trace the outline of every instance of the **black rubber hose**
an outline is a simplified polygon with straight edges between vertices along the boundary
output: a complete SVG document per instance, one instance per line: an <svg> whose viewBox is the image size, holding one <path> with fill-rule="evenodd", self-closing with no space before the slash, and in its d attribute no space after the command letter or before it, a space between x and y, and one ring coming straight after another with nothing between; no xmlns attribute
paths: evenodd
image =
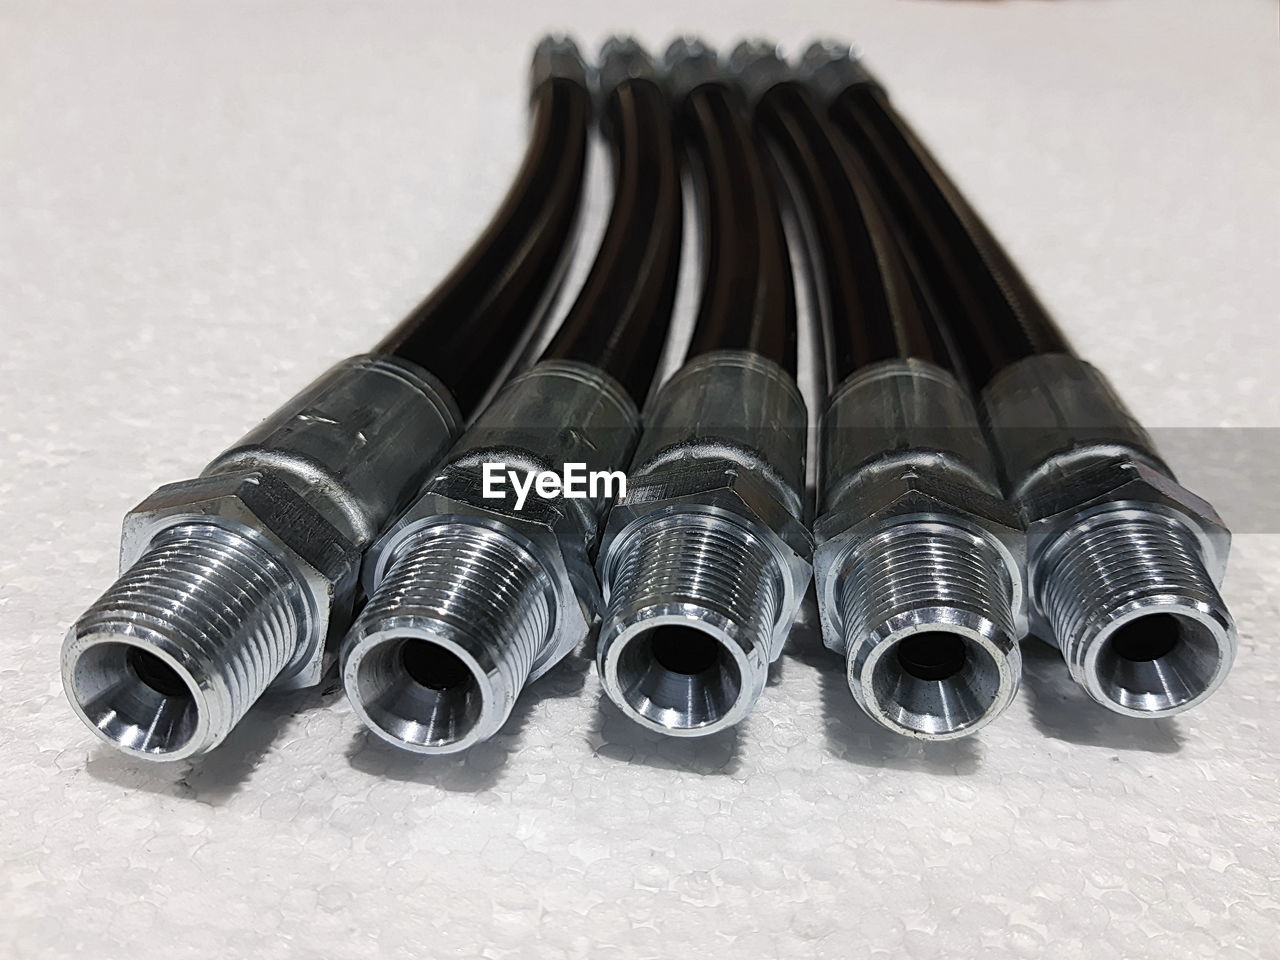
<svg viewBox="0 0 1280 960"><path fill-rule="evenodd" d="M1070 345L997 240L892 104L879 84L869 79L844 88L829 103L829 117L854 147L888 206L893 220L920 267L921 279L951 332L965 368L976 389L981 389L995 373L1017 360L1038 353L1071 353Z"/></svg>
<svg viewBox="0 0 1280 960"><path fill-rule="evenodd" d="M663 91L651 77L652 67L642 50L615 42L601 68L602 82L616 70L624 73L617 83L607 87L600 121L612 152L615 188L611 212L599 250L582 290L542 358L575 360L598 366L616 378L639 405L643 403L655 374L670 323L679 272L683 211L674 117ZM645 70L649 75L628 75L613 60L626 57L632 74Z"/></svg>
<svg viewBox="0 0 1280 960"><path fill-rule="evenodd" d="M794 282L783 224L767 156L754 135L747 104L740 88L725 82L706 82L694 87L681 100L678 113L698 199L702 256L702 291L688 358L719 349L744 349L763 355L794 375L797 362L797 322Z"/></svg>
<svg viewBox="0 0 1280 960"><path fill-rule="evenodd" d="M532 94L531 138L520 170L493 220L449 276L376 347L374 352L389 353L417 363L441 379L454 395L465 418L471 416L520 345L562 279L572 246L584 184L591 106L584 65L572 45L563 40L560 47L535 54L535 84Z"/></svg>
<svg viewBox="0 0 1280 960"><path fill-rule="evenodd" d="M833 388L858 369L885 359L918 358L952 370L951 354L930 315L875 194L852 151L827 120L815 96L801 83L786 81L772 85L760 95L755 111L756 121L779 155L796 202L797 215L813 248L808 251L824 334L828 385Z"/></svg>

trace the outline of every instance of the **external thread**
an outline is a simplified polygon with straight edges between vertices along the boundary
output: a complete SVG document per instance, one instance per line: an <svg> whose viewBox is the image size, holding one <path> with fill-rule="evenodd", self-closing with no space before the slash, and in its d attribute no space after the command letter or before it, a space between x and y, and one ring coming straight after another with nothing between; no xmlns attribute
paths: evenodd
<svg viewBox="0 0 1280 960"><path fill-rule="evenodd" d="M608 618L627 610L644 609L674 602L698 605L735 623L741 635L751 643L767 648L781 599L775 561L768 547L741 525L722 518L696 513L673 516L645 526L629 538L612 582Z"/></svg>
<svg viewBox="0 0 1280 960"><path fill-rule="evenodd" d="M675 734L706 734L733 724L746 715L764 688L774 632L783 606L784 585L777 558L769 545L742 523L719 516L693 511L655 519L627 535L609 564L609 602L602 629L598 658L606 692L623 711L645 725ZM704 644L706 660L672 670L662 664L662 649L673 646L675 660L689 662L691 651Z"/></svg>
<svg viewBox="0 0 1280 960"><path fill-rule="evenodd" d="M208 523L173 527L159 534L140 558L74 623L64 649L64 681L74 706L98 733L121 748L155 759L176 759L204 752L218 745L293 657L309 613L303 589L291 573L262 546L242 534ZM180 686L188 690L166 697L147 687L136 669L139 656L175 672Z"/></svg>
<svg viewBox="0 0 1280 960"><path fill-rule="evenodd" d="M1144 716L1165 715L1185 709L1209 695L1226 675L1235 653L1235 625L1206 567L1198 541L1180 521L1156 512L1125 509L1107 512L1078 523L1052 543L1038 566L1034 598L1064 656L1073 677L1099 702L1120 712Z"/></svg>
<svg viewBox="0 0 1280 960"><path fill-rule="evenodd" d="M849 683L856 700L872 718L898 732L925 739L944 739L970 734L996 717L1012 699L1018 684L1020 661L1015 624L1013 586L1007 563L995 545L986 538L945 522L919 522L890 527L855 545L835 567L830 598L837 628L845 639Z"/></svg>
<svg viewBox="0 0 1280 960"><path fill-rule="evenodd" d="M1012 636L1013 626L1009 577L994 548L985 539L942 524L890 528L857 551L840 588L840 608L847 635L854 640L879 634L887 623L918 609L952 607L973 612L992 622L999 629Z"/></svg>
<svg viewBox="0 0 1280 960"><path fill-rule="evenodd" d="M554 592L548 576L536 558L515 539L484 526L454 522L427 527L404 543L349 634L344 653L344 679L353 704L376 733L403 748L425 752L454 752L490 736L504 724L538 657L552 638L555 617ZM460 668L452 681L417 675L406 667L405 645L424 642Z"/></svg>

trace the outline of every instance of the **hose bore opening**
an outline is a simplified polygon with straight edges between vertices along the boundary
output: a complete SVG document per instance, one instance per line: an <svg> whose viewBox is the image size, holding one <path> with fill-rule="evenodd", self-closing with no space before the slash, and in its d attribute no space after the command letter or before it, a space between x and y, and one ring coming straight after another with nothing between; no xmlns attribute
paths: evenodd
<svg viewBox="0 0 1280 960"><path fill-rule="evenodd" d="M1152 612L1125 622L1104 640L1094 666L1099 688L1103 696L1129 710L1151 713L1171 711L1199 697L1207 691L1220 671L1223 655L1219 636L1212 627L1192 617L1166 612Z"/></svg>
<svg viewBox="0 0 1280 960"><path fill-rule="evenodd" d="M714 668L719 656L719 644L711 637L695 629L668 626L654 631L651 642L653 656L658 665L669 672L691 676L702 674Z"/></svg>
<svg viewBox="0 0 1280 960"><path fill-rule="evenodd" d="M72 671L72 696L88 720L111 741L125 749L156 756L176 753L188 744L196 731L199 719L199 703L190 682L173 666L157 654L133 644L113 641L93 644L80 653Z"/></svg>
<svg viewBox="0 0 1280 960"><path fill-rule="evenodd" d="M455 744L468 736L481 719L484 703L484 692L476 667L447 647L426 639L397 637L385 640L363 651L356 670L356 694L369 721L392 738L409 747L433 748Z"/></svg>
<svg viewBox="0 0 1280 960"><path fill-rule="evenodd" d="M871 682L873 707L895 726L920 735L937 737L956 734L983 720L1000 697L1000 669L992 655L981 645L965 635L945 630L928 630L902 637L875 662Z"/></svg>
<svg viewBox="0 0 1280 960"><path fill-rule="evenodd" d="M137 647L131 647L126 654L126 662L138 680L162 697L190 697L190 692L185 683L177 672L157 656Z"/></svg>
<svg viewBox="0 0 1280 960"><path fill-rule="evenodd" d="M721 640L695 627L679 625L663 625L631 635L619 653L617 671L619 687L627 704L645 719L671 729L695 729L715 723L728 715L742 694L743 678L737 661Z"/></svg>
<svg viewBox="0 0 1280 960"><path fill-rule="evenodd" d="M897 645L896 653L901 669L914 678L926 681L938 681L945 680L961 672L967 660L967 650L964 641L957 635L941 631L932 631L907 637Z"/></svg>
<svg viewBox="0 0 1280 960"><path fill-rule="evenodd" d="M1113 653L1119 658L1136 663L1155 661L1170 654L1180 643L1182 628L1177 617L1166 613L1162 613L1138 618L1122 627L1112 636Z"/></svg>
<svg viewBox="0 0 1280 960"><path fill-rule="evenodd" d="M419 684L433 690L442 691L463 688L474 681L469 670L460 657L443 647L423 640L406 640L401 647L401 661L410 677Z"/></svg>

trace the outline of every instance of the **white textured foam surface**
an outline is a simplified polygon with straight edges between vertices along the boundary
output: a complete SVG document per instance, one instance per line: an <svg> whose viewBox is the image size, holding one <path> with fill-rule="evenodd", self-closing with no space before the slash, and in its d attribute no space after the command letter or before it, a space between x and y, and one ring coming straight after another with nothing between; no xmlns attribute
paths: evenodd
<svg viewBox="0 0 1280 960"><path fill-rule="evenodd" d="M55 664L63 630L112 578L120 516L158 483L186 476L333 360L365 348L448 269L494 208L522 151L527 46L546 26L571 27L593 47L611 27L633 25L650 44L688 27L724 44L745 30L797 44L818 31L858 38L906 111L993 224L1084 352L1116 377L1138 415L1161 426L1280 425L1275 334L1280 203L1276 6L1263 0L734 3L717 13L688 2L652 0L628 12L609 4L37 3L0 6L0 499L0 957L232 957L734 957L1277 957L1280 926L1280 672L1274 647L1280 537L1240 535L1226 592L1242 630L1238 667L1218 697L1194 714L1153 724L1122 720L1084 702L1050 654L1030 645L1023 694L1003 720L972 741L923 747L877 732L858 716L833 658L801 630L758 711L737 735L696 743L651 737L601 705L593 670L575 658L532 689L501 736L461 758L433 762L391 754L368 740L334 691L265 703L223 749L199 765L141 767L96 744L64 703Z"/></svg>

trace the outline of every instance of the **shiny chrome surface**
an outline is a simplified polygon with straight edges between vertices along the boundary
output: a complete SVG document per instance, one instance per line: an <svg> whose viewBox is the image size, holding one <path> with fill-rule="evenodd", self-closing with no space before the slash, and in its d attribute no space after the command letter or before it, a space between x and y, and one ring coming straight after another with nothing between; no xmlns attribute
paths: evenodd
<svg viewBox="0 0 1280 960"><path fill-rule="evenodd" d="M892 360L869 366L851 376L832 394L823 423L820 496L815 573L825 644L845 658L850 689L859 704L873 720L896 732L919 739L941 740L970 735L995 719L1011 703L1020 682L1021 658L1018 641L1025 631L1024 538L1017 516L1000 495L989 452L968 394L954 377L936 366L917 360Z"/></svg>
<svg viewBox="0 0 1280 960"><path fill-rule="evenodd" d="M1059 647L1073 678L1101 705L1128 716L1157 718L1186 710L1202 702L1222 684L1234 660L1237 644L1235 625L1218 589L1225 572L1231 534L1211 506L1179 484L1098 370L1076 357L1048 353L1018 362L998 375L983 393L984 407L1013 492L1027 520L1029 578L1034 632Z"/></svg>
<svg viewBox="0 0 1280 960"><path fill-rule="evenodd" d="M196 479L163 486L126 516L121 551L122 576L70 629L61 652L64 688L77 714L103 739L127 753L153 760L183 759L216 747L266 689L295 689L318 684L333 656L329 638L340 636L350 620L361 554L449 443L459 426L458 412L442 386L414 365L384 357L356 357L338 364L216 460Z"/></svg>
<svg viewBox="0 0 1280 960"><path fill-rule="evenodd" d="M747 351L716 351L690 361L660 389L646 415L646 429L634 462L629 493L611 512L598 564L607 603L597 649L597 663L605 692L626 715L650 729L677 736L703 736L731 726L746 716L762 693L770 664L778 658L811 577L809 536L800 522L808 412L792 378L774 363Z"/></svg>
<svg viewBox="0 0 1280 960"><path fill-rule="evenodd" d="M638 433L638 413L615 380L594 366L571 361L544 361L508 384L462 438L416 502L382 536L366 558L366 584L370 599L341 646L343 681L355 711L374 734L398 747L420 753L454 753L492 736L506 720L521 690L583 641L600 602L590 559L604 500L545 498L532 493L519 511L513 494L497 500L483 497L482 469L486 462L502 462L522 472L560 471L565 463L584 463L590 471L624 466Z"/></svg>

